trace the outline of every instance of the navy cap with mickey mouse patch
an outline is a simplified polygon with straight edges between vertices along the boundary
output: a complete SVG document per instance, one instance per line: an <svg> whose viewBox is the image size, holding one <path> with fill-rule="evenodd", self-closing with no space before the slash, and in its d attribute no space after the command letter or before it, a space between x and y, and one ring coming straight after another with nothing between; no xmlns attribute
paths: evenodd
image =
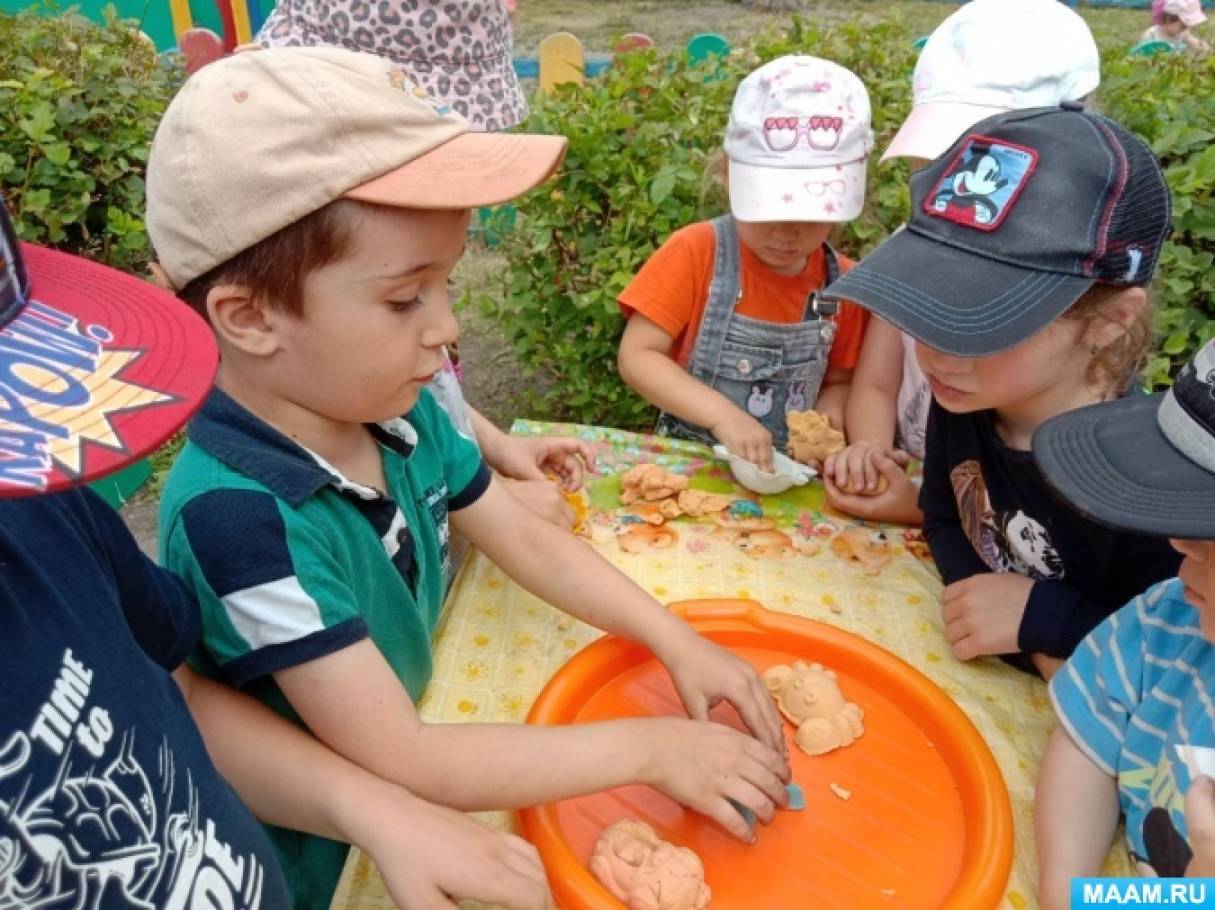
<svg viewBox="0 0 1215 910"><path fill-rule="evenodd" d="M1175 538L1215 540L1215 342L1210 342L1181 370L1169 392L1150 396L1138 395L1071 411L1044 423L1033 436L1033 450L1045 479L1084 515L1106 526Z"/></svg>
<svg viewBox="0 0 1215 910"><path fill-rule="evenodd" d="M988 356L1022 343L1062 314L1096 282L1138 286L1150 281L1172 218L1169 191L1149 146L1120 125L1071 103L1058 107L1003 113L978 123L937 160L911 178L912 206L910 221L820 296L855 301L934 349L965 357Z"/></svg>

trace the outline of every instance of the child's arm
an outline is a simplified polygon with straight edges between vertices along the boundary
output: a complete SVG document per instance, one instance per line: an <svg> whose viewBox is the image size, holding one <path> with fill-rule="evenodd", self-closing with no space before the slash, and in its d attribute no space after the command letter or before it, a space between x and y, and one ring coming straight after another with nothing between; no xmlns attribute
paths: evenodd
<svg viewBox="0 0 1215 910"><path fill-rule="evenodd" d="M551 906L544 870L535 848L520 838L494 830L459 813L425 803L401 788L370 774L338 756L315 739L248 696L204 678L183 665L174 674L216 767L258 818L265 822L355 844L367 851L383 875L391 897L399 907L448 906L448 899L468 899L505 904L515 910L542 910Z"/></svg>
<svg viewBox="0 0 1215 910"><path fill-rule="evenodd" d="M903 345L899 330L879 317L871 316L867 327L846 405L845 415L850 445L869 444L883 451L891 451L894 447L897 418L897 399L902 380Z"/></svg>
<svg viewBox="0 0 1215 910"><path fill-rule="evenodd" d="M846 402L849 396L854 371L828 365L814 410L827 417L832 427L846 432Z"/></svg>
<svg viewBox="0 0 1215 910"><path fill-rule="evenodd" d="M1045 910L1065 910L1070 906L1070 878L1097 875L1114 836L1119 816L1119 804L1116 779L1097 766L1075 743L1063 727L1059 725L1051 735L1038 777L1035 800L1035 833L1039 867L1039 897Z"/></svg>
<svg viewBox="0 0 1215 910"><path fill-rule="evenodd" d="M423 724L402 685L371 640L364 640L341 650L274 674L275 681L312 732L334 750L377 776L396 782L424 799L467 811L522 808L629 784L645 783L713 818L742 841L753 842L753 833L726 799L734 799L770 822L774 806L786 804L782 781L789 775L782 757L756 740L724 726L672 717L557 726L476 723ZM517 506L532 522L551 527ZM578 542L552 527L553 536Z"/></svg>
<svg viewBox="0 0 1215 910"><path fill-rule="evenodd" d="M563 488L571 492L582 486L584 462L587 470L593 472L595 467L594 449L586 441L573 437L535 437L513 436L503 432L469 404L467 409L479 447L488 465L503 476L520 481L534 481L547 480L550 473L558 478Z"/></svg>
<svg viewBox="0 0 1215 910"><path fill-rule="evenodd" d="M626 383L654 405L688 422L707 428L729 451L770 471L773 466L772 436L760 423L720 393L693 377L670 356L674 338L657 324L640 313L633 313L626 324L618 357L619 373Z"/></svg>
<svg viewBox="0 0 1215 910"><path fill-rule="evenodd" d="M752 666L702 637L582 541L560 532L521 509L493 482L484 494L473 504L452 514L451 522L519 584L538 597L593 626L647 646L667 668L691 718L705 718L710 707L723 699L732 703L755 736L775 749L784 749L782 722L762 681Z"/></svg>
<svg viewBox="0 0 1215 910"><path fill-rule="evenodd" d="M1204 54L1210 52L1210 46L1205 40L1198 38L1189 28L1181 35L1188 48L1197 52Z"/></svg>

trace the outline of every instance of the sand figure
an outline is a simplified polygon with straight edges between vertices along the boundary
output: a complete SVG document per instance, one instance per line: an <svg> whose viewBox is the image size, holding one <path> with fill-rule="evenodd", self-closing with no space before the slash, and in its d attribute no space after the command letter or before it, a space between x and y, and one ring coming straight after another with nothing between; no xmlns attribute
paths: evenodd
<svg viewBox="0 0 1215 910"><path fill-rule="evenodd" d="M735 501L735 497L728 494L716 494L701 490L687 489L678 494L678 504L681 510L686 514L693 517L704 517L726 511Z"/></svg>
<svg viewBox="0 0 1215 910"><path fill-rule="evenodd" d="M854 561L860 564L864 573L868 575L877 575L893 558L892 546L885 532L863 527L853 527L840 532L831 541L832 552L841 559Z"/></svg>
<svg viewBox="0 0 1215 910"><path fill-rule="evenodd" d="M764 681L783 715L798 728L794 742L807 754L820 755L851 744L863 734L863 710L855 704L846 701L839 687L835 673L819 664L798 661L791 665L775 665L764 673Z"/></svg>
<svg viewBox="0 0 1215 910"><path fill-rule="evenodd" d="M715 522L722 528L730 530L740 530L755 531L772 529L776 527L776 522L772 519L765 517L762 508L756 503L750 500L742 499L737 499L729 505L727 509L715 515Z"/></svg>
<svg viewBox="0 0 1215 910"><path fill-rule="evenodd" d="M703 863L691 849L676 846L661 839L649 825L641 821L622 819L605 829L596 843L589 864L590 870L605 888L632 910L704 910L710 902L712 892L705 883Z"/></svg>
<svg viewBox="0 0 1215 910"><path fill-rule="evenodd" d="M624 473L621 478L621 502L626 505L641 501L656 501L670 498L688 489L688 480L686 476L667 471L656 464L644 463L635 466Z"/></svg>
<svg viewBox="0 0 1215 910"><path fill-rule="evenodd" d="M665 549L674 546L678 541L678 533L672 528L665 525L655 525L639 520L627 524L617 536L618 544L623 551L634 555L653 549Z"/></svg>
<svg viewBox="0 0 1215 910"><path fill-rule="evenodd" d="M830 427L826 417L813 410L807 411L789 411L786 415L786 422L789 432L787 446L787 453L797 461L818 467L830 456L845 448L845 438L843 433Z"/></svg>

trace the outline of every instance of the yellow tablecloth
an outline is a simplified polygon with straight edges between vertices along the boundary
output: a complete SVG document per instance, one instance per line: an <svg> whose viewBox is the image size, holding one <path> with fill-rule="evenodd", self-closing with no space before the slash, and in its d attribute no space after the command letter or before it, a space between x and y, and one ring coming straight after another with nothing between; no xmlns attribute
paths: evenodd
<svg viewBox="0 0 1215 910"><path fill-rule="evenodd" d="M952 658L938 617L941 583L918 531L886 527L894 558L876 575L866 575L858 563L839 558L829 545L830 537L857 522L825 510L821 485L817 482L759 502L796 546L792 554L749 556L713 535L713 523L679 519L673 525L680 537L673 547L632 555L622 551L616 541L619 474L635 463L649 461L692 475L693 488L738 492L727 469L702 446L604 428L519 421L514 433L579 435L593 444L599 458L598 475L590 485L589 527L594 547L661 601L721 597L754 598L771 609L819 620L855 632L898 655L934 680L964 710L991 747L1010 792L1015 826L1014 864L1003 906L1020 910L1037 906L1032 813L1035 771L1055 720L1044 684L991 658L963 664ZM522 590L483 555L474 551L457 576L435 644L435 673L419 707L426 721L523 721L540 689L563 662L602 633L568 617ZM358 849L352 851L332 906L338 910L384 910L392 906L373 864ZM1107 863L1107 875L1132 874L1120 837ZM487 813L483 818L504 828L513 824L508 813Z"/></svg>

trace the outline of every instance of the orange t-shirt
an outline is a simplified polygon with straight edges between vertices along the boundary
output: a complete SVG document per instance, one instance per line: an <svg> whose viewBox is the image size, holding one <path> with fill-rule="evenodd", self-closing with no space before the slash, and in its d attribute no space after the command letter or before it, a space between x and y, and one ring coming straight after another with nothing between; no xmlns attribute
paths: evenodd
<svg viewBox="0 0 1215 910"><path fill-rule="evenodd" d="M650 258L617 298L626 318L634 312L642 313L674 338L674 358L683 368L688 366L708 300L708 292L713 274L716 240L712 224L706 221L686 226L673 233ZM821 247L808 258L805 269L797 275L784 276L767 267L745 244L741 244L740 278L743 295L734 308L739 314L767 322L794 324L802 321L808 293L821 289L826 282L826 256ZM836 331L828 356L829 366L852 370L856 366L869 314L856 304L841 301L836 319ZM851 269L855 263L842 255L838 257L841 274Z"/></svg>

